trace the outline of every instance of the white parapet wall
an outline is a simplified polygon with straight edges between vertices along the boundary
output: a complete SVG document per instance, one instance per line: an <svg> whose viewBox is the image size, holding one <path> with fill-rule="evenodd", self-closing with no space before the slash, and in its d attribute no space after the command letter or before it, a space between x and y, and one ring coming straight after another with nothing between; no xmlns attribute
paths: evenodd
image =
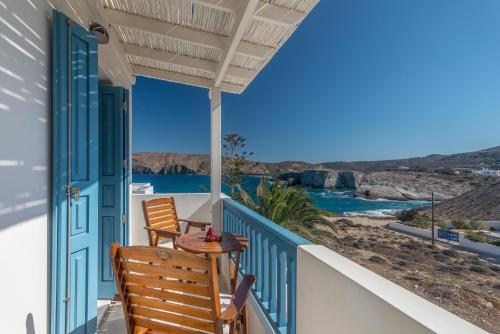
<svg viewBox="0 0 500 334"><path fill-rule="evenodd" d="M340 255L322 246L316 245L299 246L297 265L297 334L326 333L340 333L345 334L354 333L387 334L391 333L420 334L426 333L457 334L488 333L483 330L380 276Z"/></svg>
<svg viewBox="0 0 500 334"><path fill-rule="evenodd" d="M179 218L197 221L207 222L211 222L211 209L210 204L211 195L208 193L179 193L177 194L164 194L142 195L131 195L130 216L129 223L130 241L130 245L146 245L149 243L147 234L144 228L145 224L144 216L142 206L142 201L156 198L169 197L174 197Z"/></svg>

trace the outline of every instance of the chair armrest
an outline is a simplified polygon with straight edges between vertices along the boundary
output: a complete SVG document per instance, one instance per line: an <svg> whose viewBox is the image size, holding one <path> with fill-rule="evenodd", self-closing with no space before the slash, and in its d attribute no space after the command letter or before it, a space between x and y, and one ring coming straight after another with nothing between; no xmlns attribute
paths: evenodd
<svg viewBox="0 0 500 334"><path fill-rule="evenodd" d="M177 237L182 235L180 232L176 231L167 231L159 229L156 229L151 227L145 226L144 229L148 230L148 231L156 233L161 236L164 237L168 237L172 238L173 237Z"/></svg>
<svg viewBox="0 0 500 334"><path fill-rule="evenodd" d="M219 320L226 322L231 322L237 319L238 316L241 312L245 304L252 285L253 285L256 280L256 277L252 275L246 275L237 287L235 292L231 299L231 302L228 308L223 311L219 316Z"/></svg>
<svg viewBox="0 0 500 334"><path fill-rule="evenodd" d="M187 223L184 234L188 234L191 226L196 227L201 229L201 231L205 231L206 230L206 226L210 226L211 224L212 223L204 222L199 222L183 219L178 219L178 221Z"/></svg>
<svg viewBox="0 0 500 334"><path fill-rule="evenodd" d="M194 221L183 219L178 219L178 221L186 222L187 223L194 227L199 227L199 228L207 226L209 226L212 224L209 222L200 222Z"/></svg>

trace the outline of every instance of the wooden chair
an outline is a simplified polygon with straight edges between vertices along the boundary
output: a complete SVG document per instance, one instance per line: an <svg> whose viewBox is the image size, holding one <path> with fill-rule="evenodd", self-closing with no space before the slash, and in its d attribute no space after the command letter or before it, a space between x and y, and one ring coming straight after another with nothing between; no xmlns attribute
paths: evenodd
<svg viewBox="0 0 500 334"><path fill-rule="evenodd" d="M173 247L177 248L175 243L176 237L181 235L180 226L179 222L187 222L184 234L188 233L191 227L195 227L199 228L204 232L207 225L208 226L212 223L201 222L197 222L178 218L174 198L170 197L168 198L159 198L142 202L145 221L146 225L145 228L148 232L149 242L150 246L157 246L162 239L172 239Z"/></svg>
<svg viewBox="0 0 500 334"><path fill-rule="evenodd" d="M232 297L229 307L222 311L221 309L215 257L202 257L178 250L168 248L140 246L121 247L117 242L111 246L110 254L115 277L125 316L126 325L128 334L166 334L177 333L181 334L210 333L222 334L222 328L224 324L230 324L230 334L237 334L243 325L245 334L247 330L245 303L252 285L255 281L255 277L250 275L245 276Z"/></svg>

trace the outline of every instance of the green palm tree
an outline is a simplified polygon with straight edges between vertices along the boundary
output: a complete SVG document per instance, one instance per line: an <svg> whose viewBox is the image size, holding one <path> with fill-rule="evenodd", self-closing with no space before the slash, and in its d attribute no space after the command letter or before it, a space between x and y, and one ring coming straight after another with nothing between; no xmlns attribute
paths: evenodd
<svg viewBox="0 0 500 334"><path fill-rule="evenodd" d="M316 244L325 244L340 243L337 237L333 234L324 230L316 228L319 224L331 227L331 223L324 218L325 212L315 207L311 198L307 192L300 188L281 186L279 183L275 182L270 186L265 178L261 178L259 185L256 192L258 204L253 201L252 197L247 194L244 189L238 186L238 191L244 204L276 223L305 238Z"/></svg>
<svg viewBox="0 0 500 334"><path fill-rule="evenodd" d="M326 222L321 214L321 210L315 207L309 194L300 188L294 187L284 187L275 181L270 187L265 178L261 178L256 194L258 199L257 205L247 193L241 188L238 189L245 204L274 222L281 225L288 226L303 226L310 229L314 227L314 224L320 223L321 224Z"/></svg>

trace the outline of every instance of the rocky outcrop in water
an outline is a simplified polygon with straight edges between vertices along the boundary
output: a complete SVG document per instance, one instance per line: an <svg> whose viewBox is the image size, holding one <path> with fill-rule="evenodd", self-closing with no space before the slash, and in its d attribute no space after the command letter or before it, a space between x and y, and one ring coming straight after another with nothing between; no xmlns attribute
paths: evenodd
<svg viewBox="0 0 500 334"><path fill-rule="evenodd" d="M285 181L290 185L299 185L316 188L326 188L349 189L355 190L355 196L370 199L409 200L430 200L432 190L436 200L446 200L460 195L478 186L475 182L479 182L471 176L467 176L449 175L436 173L413 172L409 171L401 172L395 171L377 172L364 174L356 171L340 171L324 169L311 169L298 173L287 172L280 175L280 180Z"/></svg>
<svg viewBox="0 0 500 334"><path fill-rule="evenodd" d="M363 174L358 172L350 171L340 171L337 175L336 188L349 189L355 189L359 187Z"/></svg>
<svg viewBox="0 0 500 334"><path fill-rule="evenodd" d="M305 186L316 188L330 188L353 189L357 188L361 179L362 175L361 173L352 171L341 171L321 169L309 169L311 170L306 170L300 173L295 173L293 180L298 184ZM284 173L285 178L290 177L290 173Z"/></svg>
<svg viewBox="0 0 500 334"><path fill-rule="evenodd" d="M326 170L304 170L300 175L300 184L306 186L317 188L333 188L335 184L336 180L336 174L334 177Z"/></svg>
<svg viewBox="0 0 500 334"><path fill-rule="evenodd" d="M133 166L132 170L133 174L155 174L155 173L151 168L144 166L140 165L142 166L133 165Z"/></svg>
<svg viewBox="0 0 500 334"><path fill-rule="evenodd" d="M196 174L196 171L195 171L188 167L184 165L180 165L175 163L170 163L164 165L157 174L168 174L175 175L192 174Z"/></svg>

